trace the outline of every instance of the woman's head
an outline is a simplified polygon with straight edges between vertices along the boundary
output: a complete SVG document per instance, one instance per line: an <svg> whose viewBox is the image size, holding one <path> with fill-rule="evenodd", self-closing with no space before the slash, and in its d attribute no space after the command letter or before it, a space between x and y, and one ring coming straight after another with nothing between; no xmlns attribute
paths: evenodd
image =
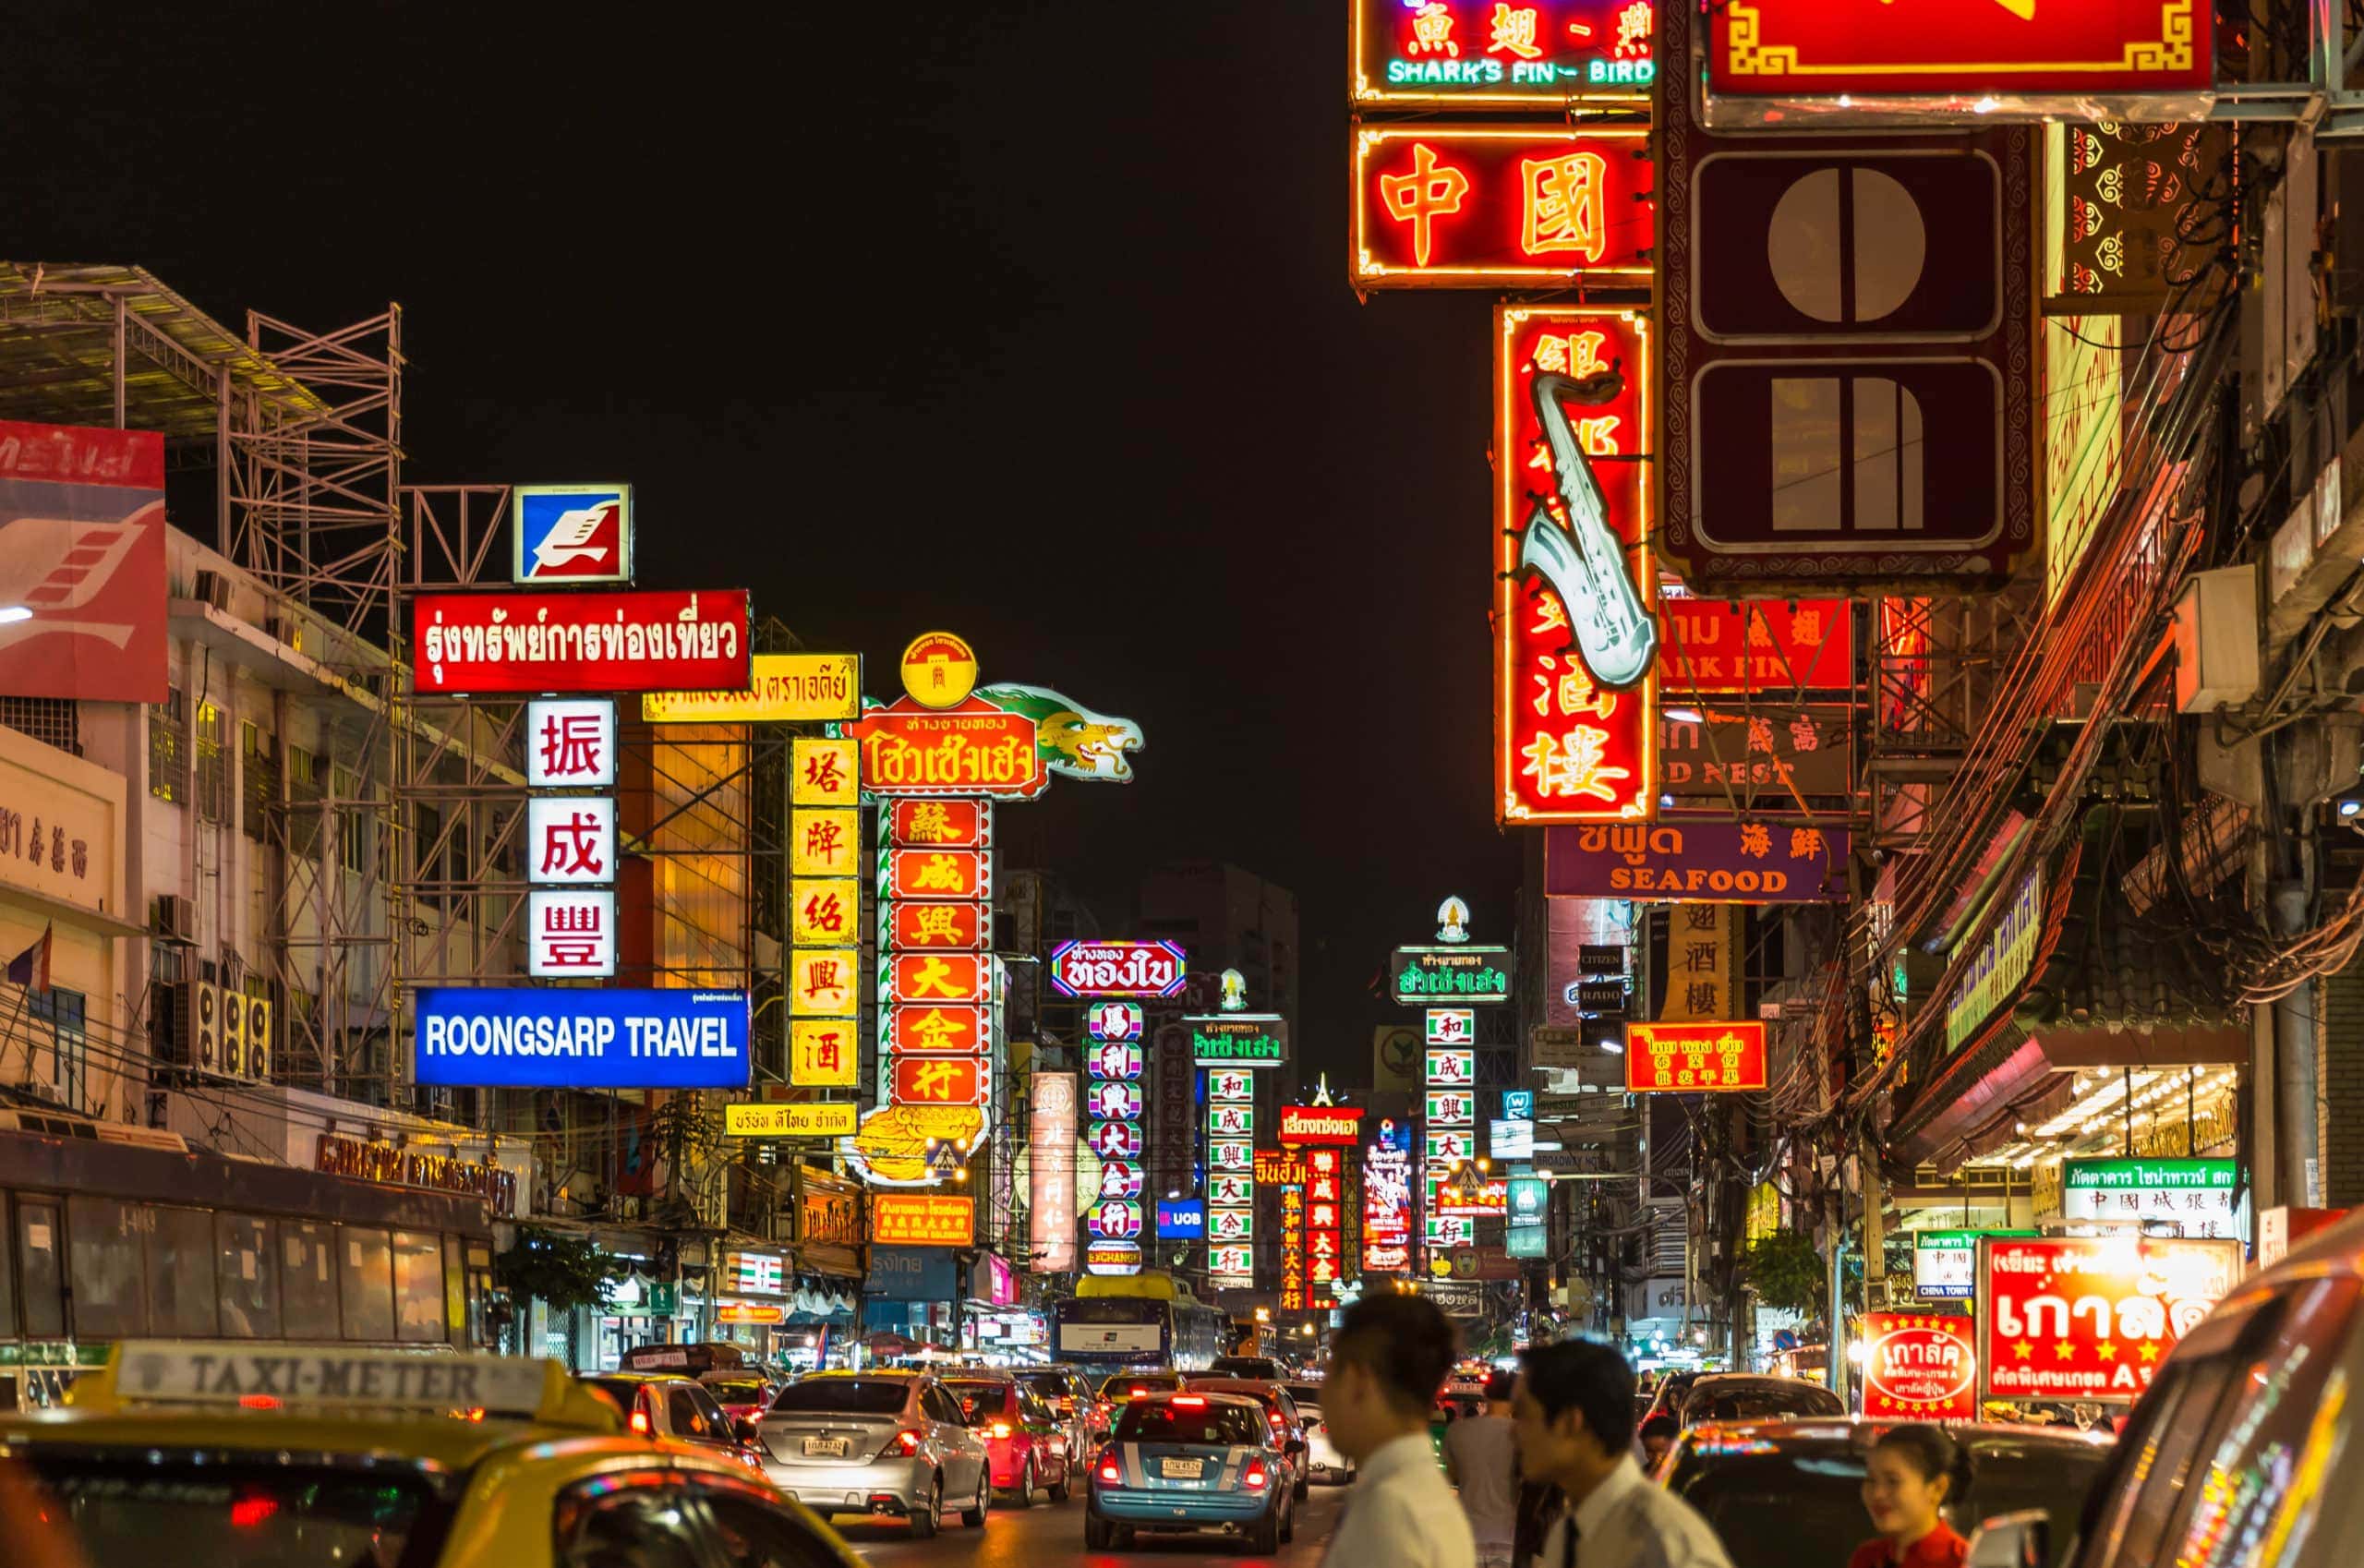
<svg viewBox="0 0 2364 1568"><path fill-rule="evenodd" d="M1892 1428L1878 1438L1868 1455L1863 1499L1875 1528L1883 1536L1908 1542L1928 1533L1939 1522L1943 1506L1965 1495L1972 1476L1972 1462L1968 1453L1940 1428L1922 1423Z"/></svg>

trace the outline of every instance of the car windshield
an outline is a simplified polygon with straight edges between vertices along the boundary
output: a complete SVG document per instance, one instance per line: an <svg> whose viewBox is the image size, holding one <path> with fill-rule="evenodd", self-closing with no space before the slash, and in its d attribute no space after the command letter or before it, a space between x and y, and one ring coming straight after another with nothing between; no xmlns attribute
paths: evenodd
<svg viewBox="0 0 2364 1568"><path fill-rule="evenodd" d="M1702 1455L1686 1445L1668 1485L1700 1511L1725 1544L1735 1568L1831 1568L1874 1534L1860 1496L1865 1467L1863 1452L1821 1444L1768 1453ZM2052 1442L2037 1444L2006 1441L1972 1444L1977 1470L1966 1497L1945 1510L1953 1527L1966 1537L1982 1518L2033 1507L2051 1511L2056 1566L2086 1492L2107 1457L2106 1447Z"/></svg>
<svg viewBox="0 0 2364 1568"><path fill-rule="evenodd" d="M1046 1400L1051 1401L1073 1398L1073 1391L1066 1376L1058 1374L1033 1374L1020 1379L1026 1385L1031 1388Z"/></svg>
<svg viewBox="0 0 2364 1568"><path fill-rule="evenodd" d="M1706 1384L1695 1389L1684 1407L1685 1422L1759 1420L1789 1416L1844 1415L1845 1404L1829 1390L1802 1382L1766 1381Z"/></svg>
<svg viewBox="0 0 2364 1568"><path fill-rule="evenodd" d="M997 1414L1005 1409L1008 1398L1009 1385L997 1381L947 1381L944 1386L959 1404L964 1416L971 1416L982 1410L989 1414Z"/></svg>
<svg viewBox="0 0 2364 1568"><path fill-rule="evenodd" d="M1100 1391L1101 1396L1115 1400L1129 1399L1139 1393L1152 1393L1171 1391L1183 1386L1179 1376L1171 1372L1112 1376L1104 1381Z"/></svg>
<svg viewBox="0 0 2364 1568"><path fill-rule="evenodd" d="M1140 1402L1129 1405L1113 1432L1115 1441L1230 1446L1262 1443L1263 1439L1255 1412L1245 1406L1227 1403L1184 1406L1164 1400Z"/></svg>
<svg viewBox="0 0 2364 1568"><path fill-rule="evenodd" d="M793 1413L891 1415L901 1411L907 1401L911 1385L905 1381L857 1378L830 1378L795 1383L783 1390L772 1402L770 1414Z"/></svg>
<svg viewBox="0 0 2364 1568"><path fill-rule="evenodd" d="M440 1505L424 1481L392 1474L362 1474L276 1463L128 1462L36 1455L30 1462L35 1485L0 1509L0 1533L10 1541L10 1561L82 1564L86 1568L152 1568L163 1542L173 1562L197 1563L335 1564L340 1568L398 1568L415 1530Z"/></svg>

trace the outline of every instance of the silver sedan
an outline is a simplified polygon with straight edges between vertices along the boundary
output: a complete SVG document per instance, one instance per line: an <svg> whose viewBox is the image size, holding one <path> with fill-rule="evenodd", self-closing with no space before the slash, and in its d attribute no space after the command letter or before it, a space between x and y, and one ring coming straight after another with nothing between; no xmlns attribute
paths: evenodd
<svg viewBox="0 0 2364 1568"><path fill-rule="evenodd" d="M947 1511L958 1511L964 1525L981 1526L991 1501L992 1479L988 1444L964 1422L959 1407L931 1374L903 1371L820 1372L791 1384L777 1396L756 1427L764 1471L778 1489L822 1515L847 1514L909 1520L915 1538L934 1537Z"/></svg>

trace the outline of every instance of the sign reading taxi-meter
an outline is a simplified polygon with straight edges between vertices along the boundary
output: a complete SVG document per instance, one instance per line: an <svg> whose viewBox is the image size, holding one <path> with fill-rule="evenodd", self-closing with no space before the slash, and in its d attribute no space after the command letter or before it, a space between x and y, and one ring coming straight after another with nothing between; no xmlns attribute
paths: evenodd
<svg viewBox="0 0 2364 1568"><path fill-rule="evenodd" d="M1628 1026L1626 1042L1627 1092L1726 1092L1763 1090L1767 1086L1766 1024L1756 1020L1692 1023L1634 1023Z"/></svg>

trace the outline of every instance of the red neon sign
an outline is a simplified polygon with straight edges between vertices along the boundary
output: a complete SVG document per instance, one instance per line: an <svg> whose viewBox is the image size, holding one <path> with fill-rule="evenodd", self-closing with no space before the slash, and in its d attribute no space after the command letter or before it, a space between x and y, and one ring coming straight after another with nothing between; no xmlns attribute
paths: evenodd
<svg viewBox="0 0 2364 1568"><path fill-rule="evenodd" d="M943 1003L983 1003L990 999L991 968L982 956L970 953L893 952L888 959L888 1000L923 1006Z"/></svg>
<svg viewBox="0 0 2364 1568"><path fill-rule="evenodd" d="M1917 97L2039 93L2152 93L2201 90L2213 84L2211 7L2201 0L1730 0L1709 9L1709 91L1718 95L1796 98L1891 94Z"/></svg>
<svg viewBox="0 0 2364 1568"><path fill-rule="evenodd" d="M1626 1045L1628 1092L1763 1090L1767 1085L1767 1029L1761 1020L1685 1023L1634 1023L1628 1025Z"/></svg>
<svg viewBox="0 0 2364 1568"><path fill-rule="evenodd" d="M1917 1315L1869 1312L1859 1319L1864 1347L1864 1415L1948 1421L1976 1420L1978 1405L1973 1321L1967 1316Z"/></svg>
<svg viewBox="0 0 2364 1568"><path fill-rule="evenodd" d="M2131 1400L2147 1388L2170 1350L2237 1281L2242 1264L2238 1242L2125 1236L1985 1238L1980 1244L1978 1298L1981 1308L1979 1344L1990 1397Z"/></svg>
<svg viewBox="0 0 2364 1568"><path fill-rule="evenodd" d="M413 599L414 690L428 694L692 691L738 690L749 686L748 591L576 590L555 592L426 594Z"/></svg>
<svg viewBox="0 0 2364 1568"><path fill-rule="evenodd" d="M956 1006L891 1007L881 1032L890 1053L959 1054L983 1054L989 1044L987 1012L983 1007Z"/></svg>
<svg viewBox="0 0 2364 1568"><path fill-rule="evenodd" d="M982 899L990 894L990 857L987 851L954 850L899 849L887 851L886 885L888 895L899 899Z"/></svg>
<svg viewBox="0 0 2364 1568"><path fill-rule="evenodd" d="M903 950L977 950L986 946L987 924L982 902L925 902L896 901L889 906L890 948Z"/></svg>
<svg viewBox="0 0 2364 1568"><path fill-rule="evenodd" d="M1628 101L1646 97L1655 78L1653 0L1433 0L1409 6L1403 0L1355 0L1350 88L1355 103L1379 105L1565 105L1574 102Z"/></svg>
<svg viewBox="0 0 2364 1568"><path fill-rule="evenodd" d="M992 817L984 801L968 800L899 799L891 802L889 827L890 842L900 847L981 848L988 842Z"/></svg>
<svg viewBox="0 0 2364 1568"><path fill-rule="evenodd" d="M1738 601L1668 597L1659 601L1658 676L1662 698L1677 693L1731 694L1852 689L1854 685L1851 606L1847 601L1755 599Z"/></svg>
<svg viewBox="0 0 2364 1568"><path fill-rule="evenodd" d="M985 1058L979 1056L952 1056L947 1057L899 1055L893 1058L890 1082L891 1103L900 1104L978 1105L986 1103L990 1086Z"/></svg>
<svg viewBox="0 0 2364 1568"><path fill-rule="evenodd" d="M1046 788L1049 776L1040 754L1036 721L973 698L952 709L930 709L906 696L890 705L867 710L862 719L844 725L844 734L859 742L861 786L874 794L1031 798Z"/></svg>
<svg viewBox="0 0 2364 1568"><path fill-rule="evenodd" d="M1359 1143L1363 1113L1359 1107L1281 1106L1278 1140L1284 1146L1318 1144L1352 1147Z"/></svg>
<svg viewBox="0 0 2364 1568"><path fill-rule="evenodd" d="M1430 125L1357 127L1351 276L1361 286L1524 286L1580 277L1596 282L1646 283L1652 235L1651 173L1646 127L1562 128Z"/></svg>
<svg viewBox="0 0 2364 1568"><path fill-rule="evenodd" d="M1539 373L1586 381L1615 366L1623 386L1605 403L1566 405L1570 425L1587 456L1605 507L1606 532L1622 546L1621 569L1646 614L1656 602L1657 577L1645 544L1652 505L1641 459L1656 452L1648 323L1638 312L1553 307L1502 307L1496 308L1496 492L1491 563L1496 574L1496 814L1501 821L1531 824L1648 820L1657 807L1658 729L1655 674L1620 691L1603 685L1578 648L1568 605L1542 574L1526 570L1521 532L1539 502L1564 526L1570 525L1550 442L1534 406L1531 387Z"/></svg>

